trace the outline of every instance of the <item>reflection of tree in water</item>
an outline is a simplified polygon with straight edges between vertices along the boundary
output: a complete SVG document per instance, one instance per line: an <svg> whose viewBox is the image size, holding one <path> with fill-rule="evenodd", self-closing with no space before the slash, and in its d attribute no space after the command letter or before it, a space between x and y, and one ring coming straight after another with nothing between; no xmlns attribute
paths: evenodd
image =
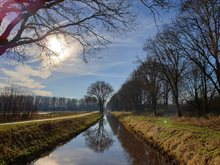
<svg viewBox="0 0 220 165"><path fill-rule="evenodd" d="M85 138L87 146L96 152L104 152L104 151L109 149L113 143L113 141L111 133L106 130L104 126L105 119L101 119L95 128L91 128L84 133Z"/></svg>
<svg viewBox="0 0 220 165"><path fill-rule="evenodd" d="M129 162L134 165L158 165L164 164L166 163L161 160L160 161L159 155L153 150L148 146L145 146L141 141L134 137L134 135L129 132L119 123L117 119L110 115L108 115L107 118L110 125L114 134L117 136L124 150L129 154L128 159Z"/></svg>

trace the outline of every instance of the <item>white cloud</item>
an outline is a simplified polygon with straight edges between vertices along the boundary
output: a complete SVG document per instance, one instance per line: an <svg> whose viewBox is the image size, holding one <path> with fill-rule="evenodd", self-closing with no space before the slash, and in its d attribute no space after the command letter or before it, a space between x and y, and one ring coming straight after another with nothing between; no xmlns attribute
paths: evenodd
<svg viewBox="0 0 220 165"><path fill-rule="evenodd" d="M17 84L17 85L25 87L32 89L37 88L45 88L45 86L31 78L29 77L33 75L31 74L33 73L35 77L37 72L31 72L31 70L29 70L30 72L30 74L26 74L28 73L28 67L26 68L27 70L19 68L21 67L19 66L20 67L16 67L15 70L12 70L2 69L2 73L8 77L9 79L10 80ZM37 77L41 77L43 76L39 76Z"/></svg>
<svg viewBox="0 0 220 165"><path fill-rule="evenodd" d="M34 91L35 95L42 96L52 96L52 92L43 90L36 90Z"/></svg>
<svg viewBox="0 0 220 165"><path fill-rule="evenodd" d="M69 76L89 76L108 77L127 77L127 76L120 74L115 75L114 73L108 73L104 71L108 70L112 68L119 67L120 67L124 65L128 65L132 62L130 61L119 61L109 62L105 60L99 59L100 60L94 59L92 59L88 62L90 63L86 63L78 56L65 62L62 66L55 68L56 73L62 73L60 74L62 75L58 74L62 77L66 75Z"/></svg>
<svg viewBox="0 0 220 165"><path fill-rule="evenodd" d="M47 69L43 68L45 69L34 69L27 65L20 65L16 67L16 72L20 73L25 76L30 77L28 76L33 76L38 77L43 79L47 79L51 74L51 72Z"/></svg>
<svg viewBox="0 0 220 165"><path fill-rule="evenodd" d="M38 81L40 80L38 79L48 79L51 74L52 73L48 70L44 69L40 69L36 68L34 69L27 65L23 65L19 64L17 66L12 69L9 69L1 68L1 74L2 74L6 77L2 77L1 80L0 87L2 88L8 86L9 86L10 82L13 84L19 85L19 86L31 89L36 95L52 96L52 93L43 89L47 87Z"/></svg>

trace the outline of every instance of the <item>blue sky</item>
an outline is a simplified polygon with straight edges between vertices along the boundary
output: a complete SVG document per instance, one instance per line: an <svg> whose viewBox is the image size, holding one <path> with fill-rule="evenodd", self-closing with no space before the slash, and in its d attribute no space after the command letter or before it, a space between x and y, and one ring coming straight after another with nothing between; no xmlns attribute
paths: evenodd
<svg viewBox="0 0 220 165"><path fill-rule="evenodd" d="M55 68L50 69L40 66L35 58L26 60L23 64L4 57L0 57L0 87L7 86L10 82L32 89L36 95L58 96L67 97L82 98L86 93L87 87L92 83L98 80L102 80L111 84L116 92L117 91L137 65L137 57L143 57L145 54L142 49L144 43L147 38L152 37L157 33L158 29L156 28L154 20L151 14L146 9L139 5L133 11L137 16L136 25L133 30L129 32L123 37L110 37L112 42L108 47L96 53L94 57L88 59L88 63L85 63L79 55L73 54L64 60ZM175 14L173 13L163 13L164 16L157 22L160 25L171 21ZM34 55L35 51L32 48L30 52ZM74 48L77 49L77 44Z"/></svg>

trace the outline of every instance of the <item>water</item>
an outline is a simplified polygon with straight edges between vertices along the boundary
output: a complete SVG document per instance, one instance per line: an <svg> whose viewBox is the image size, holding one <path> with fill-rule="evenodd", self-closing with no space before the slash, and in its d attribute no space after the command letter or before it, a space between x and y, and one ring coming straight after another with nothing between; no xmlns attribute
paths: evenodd
<svg viewBox="0 0 220 165"><path fill-rule="evenodd" d="M96 124L80 134L67 143L53 151L49 155L39 159L31 164L34 165L97 165L101 164L106 165L146 165L155 165L166 164L159 158L158 154L140 141L132 134L125 129L114 117L108 116L102 119Z"/></svg>

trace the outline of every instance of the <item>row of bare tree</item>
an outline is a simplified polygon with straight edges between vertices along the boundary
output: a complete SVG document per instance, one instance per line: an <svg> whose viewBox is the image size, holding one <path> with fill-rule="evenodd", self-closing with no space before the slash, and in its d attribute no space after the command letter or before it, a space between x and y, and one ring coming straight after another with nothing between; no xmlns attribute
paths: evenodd
<svg viewBox="0 0 220 165"><path fill-rule="evenodd" d="M141 61L141 65L135 70L125 84L121 88L112 98L109 104L115 108L130 110L134 109L139 110L143 109L149 104L156 115L157 103L166 105L172 102L175 106L178 112L178 116L182 116L182 109L181 105L191 105L192 111L196 109L199 115L209 113L212 108L213 100L220 96L220 4L219 0L186 0L181 6L179 15L171 24L164 26L162 31L157 34L154 38L148 39L144 46L147 55L145 59Z"/></svg>
<svg viewBox="0 0 220 165"><path fill-rule="evenodd" d="M35 99L35 103L37 107L38 111L87 111L98 110L98 107L95 102L92 102L86 97L83 98L78 100L78 99L73 98L57 97L40 96L36 96Z"/></svg>
<svg viewBox="0 0 220 165"><path fill-rule="evenodd" d="M31 91L26 88L24 88L14 85L7 87L1 89L0 96L0 110L1 118L2 116L5 120L7 117L8 116L18 116L23 117L28 116L37 111L37 108L35 104L33 95Z"/></svg>
<svg viewBox="0 0 220 165"><path fill-rule="evenodd" d="M98 106L93 102L88 101L87 98L83 98L79 100L72 98L56 97L38 96L34 96L34 94L29 89L25 88L15 85L10 85L10 86L0 89L0 118L7 120L7 118L14 117L28 117L37 112L38 111L85 111L98 110Z"/></svg>

